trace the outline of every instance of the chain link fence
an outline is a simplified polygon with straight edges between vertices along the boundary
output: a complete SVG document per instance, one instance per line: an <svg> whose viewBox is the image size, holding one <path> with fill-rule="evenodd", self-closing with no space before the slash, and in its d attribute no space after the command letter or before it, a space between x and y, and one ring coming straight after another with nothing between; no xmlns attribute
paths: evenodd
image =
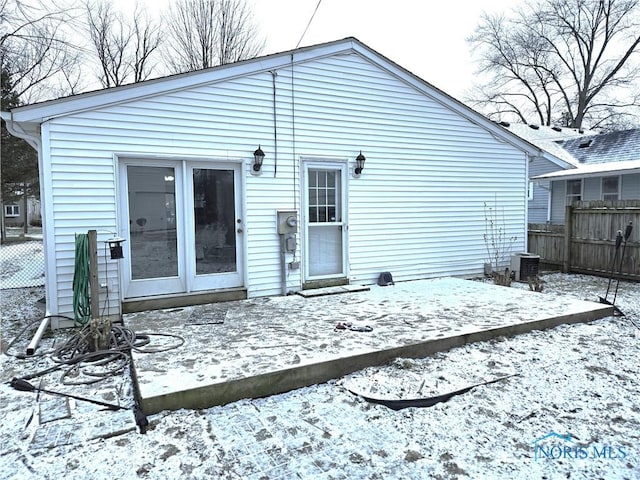
<svg viewBox="0 0 640 480"><path fill-rule="evenodd" d="M6 238L0 248L0 289L7 289L43 286L45 281L44 268L44 253L41 227L29 227L26 235L22 227L13 228L9 227L5 230Z"/></svg>

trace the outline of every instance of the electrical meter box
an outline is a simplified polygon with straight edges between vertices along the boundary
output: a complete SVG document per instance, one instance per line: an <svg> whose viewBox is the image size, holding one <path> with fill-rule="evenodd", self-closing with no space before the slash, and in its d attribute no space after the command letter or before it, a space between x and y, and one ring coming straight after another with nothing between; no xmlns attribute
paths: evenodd
<svg viewBox="0 0 640 480"><path fill-rule="evenodd" d="M282 235L293 234L297 233L298 223L298 213L294 210L289 211L277 211L277 224L278 234Z"/></svg>

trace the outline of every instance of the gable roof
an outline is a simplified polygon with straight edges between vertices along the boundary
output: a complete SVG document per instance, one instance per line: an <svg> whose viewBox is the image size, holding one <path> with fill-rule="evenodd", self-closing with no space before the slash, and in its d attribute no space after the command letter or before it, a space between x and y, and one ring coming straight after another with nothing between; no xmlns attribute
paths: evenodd
<svg viewBox="0 0 640 480"><path fill-rule="evenodd" d="M640 128L580 138L576 138L559 142L560 146L578 160L577 168L567 171L558 171L535 177L533 179L559 180L564 179L594 177L612 175L640 173Z"/></svg>
<svg viewBox="0 0 640 480"><path fill-rule="evenodd" d="M613 132L585 138L576 138L562 141L559 145L568 152L582 164L594 164L625 161L640 160L640 128Z"/></svg>
<svg viewBox="0 0 640 480"><path fill-rule="evenodd" d="M487 131L497 139L510 144L516 148L533 156L543 154L539 148L514 134L505 130L471 108L425 81L372 49L353 37L340 40L268 55L238 62L196 71L164 77L128 85L89 92L72 96L15 108L8 112L2 112L2 117L10 127L11 131L34 140L39 138L39 125L49 119L159 95L207 84L212 84L254 73L271 71L280 68L287 68L324 57L342 54L357 54L439 103Z"/></svg>

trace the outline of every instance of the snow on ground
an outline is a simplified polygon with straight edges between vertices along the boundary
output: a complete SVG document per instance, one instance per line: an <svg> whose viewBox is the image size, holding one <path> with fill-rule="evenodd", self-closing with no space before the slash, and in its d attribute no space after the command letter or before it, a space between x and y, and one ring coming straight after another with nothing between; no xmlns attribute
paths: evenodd
<svg viewBox="0 0 640 480"><path fill-rule="evenodd" d="M395 350L397 355L410 355L400 352L407 346L431 343L431 347L447 340L484 331L489 339L498 335L486 333L511 326L539 322L556 317L590 315L592 319L602 317L604 313L597 314L592 310L610 311L610 306L565 297L561 301L539 302L540 293L514 288L504 288L486 283L450 277L404 282L385 287L373 285L367 291L304 298L298 295L254 298L238 302L227 302L128 314L123 318L127 326L137 332L151 332L176 335L170 338L174 344L179 337L185 338L185 345L152 355L134 352L133 357L141 396L147 405L170 405L176 398L172 393L201 388L213 393L220 390L216 385L233 380L246 384L242 379L286 371L295 378L300 378L289 369L332 362L340 364L344 374L357 370L355 356L367 356L375 352ZM349 324L357 328L372 328L371 334L335 328L338 323ZM313 370L320 372L323 368L308 370L300 377L306 377ZM164 395L173 396L172 400L156 400ZM200 404L203 408L217 404L213 399L209 404ZM183 407L194 406L177 399ZM244 396L227 397L232 402ZM360 361L360 368L372 364ZM299 381L295 387L308 386ZM274 387L268 394L277 393Z"/></svg>
<svg viewBox="0 0 640 480"><path fill-rule="evenodd" d="M31 287L44 285L44 252L42 240L20 242L4 244L0 250L0 282L1 288L6 289Z"/></svg>
<svg viewBox="0 0 640 480"><path fill-rule="evenodd" d="M637 376L640 353L640 285L621 281L616 302L628 316L616 317L468 345L422 359L398 359L385 366L368 368L338 380L266 398L242 400L229 405L196 411L163 412L150 418L149 430L143 435L133 430L124 413L102 411L87 402L72 402L72 417L39 425L38 405L54 397L15 391L5 384L0 385L0 410L3 419L0 431L0 470L4 478L128 479L203 478L255 479L326 478L416 478L489 478L493 479L566 478L640 479L640 381ZM3 351L23 326L41 315L35 302L43 296L41 288L2 290L2 329ZM608 280L582 275L547 274L544 295L569 295L582 299L596 300L605 293ZM515 374L500 381L479 387L428 408L411 408L395 411L350 393L350 389L381 397L413 398L454 391L471 385ZM113 403L132 405L127 375L110 380L111 389L97 385L91 388L59 386L54 378L47 378L45 388L71 392ZM44 357L25 361L2 355L2 382L47 366ZM109 438L102 438L98 432L111 432ZM72 434L60 427L71 424ZM58 333L49 340L61 341ZM528 288L520 283L513 288Z"/></svg>

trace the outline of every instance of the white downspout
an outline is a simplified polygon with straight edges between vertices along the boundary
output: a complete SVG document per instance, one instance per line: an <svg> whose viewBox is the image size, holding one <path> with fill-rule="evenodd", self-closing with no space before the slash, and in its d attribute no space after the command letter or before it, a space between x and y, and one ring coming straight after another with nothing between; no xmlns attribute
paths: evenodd
<svg viewBox="0 0 640 480"><path fill-rule="evenodd" d="M551 224L552 204L552 188L551 181L549 181L548 184L547 193L548 197L547 206L547 224L549 225Z"/></svg>
<svg viewBox="0 0 640 480"><path fill-rule="evenodd" d="M525 186L524 190L525 200L525 208L524 237L524 252L528 252L528 237L529 229L528 225L529 213L529 208L530 202L528 193L530 184L529 171L529 165L533 158L525 151Z"/></svg>

